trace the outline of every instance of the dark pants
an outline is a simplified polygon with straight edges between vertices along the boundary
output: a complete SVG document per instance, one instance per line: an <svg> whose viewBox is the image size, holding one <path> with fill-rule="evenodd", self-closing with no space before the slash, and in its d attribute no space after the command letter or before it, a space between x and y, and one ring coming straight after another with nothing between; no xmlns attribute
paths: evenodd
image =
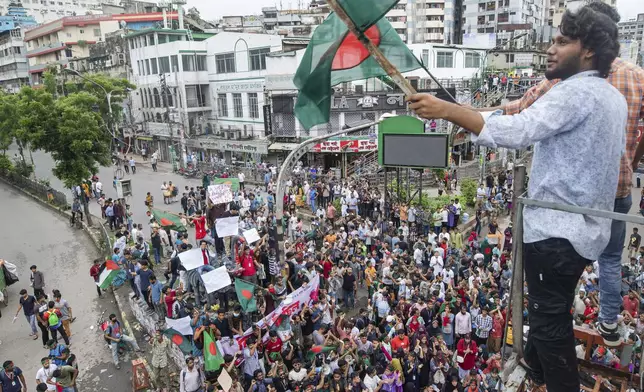
<svg viewBox="0 0 644 392"><path fill-rule="evenodd" d="M177 273L172 273L172 277L170 281L169 286L171 289L173 288L176 281L179 277L179 274Z"/></svg>
<svg viewBox="0 0 644 392"><path fill-rule="evenodd" d="M60 333L66 345L69 346L69 339L62 324L56 329L50 330L52 337L57 343L58 341L57 333Z"/></svg>
<svg viewBox="0 0 644 392"><path fill-rule="evenodd" d="M136 299L137 298L141 295L140 294L138 288L135 283L134 279L133 278L129 278L128 280L134 293Z"/></svg>
<svg viewBox="0 0 644 392"><path fill-rule="evenodd" d="M135 174L136 172L136 166L131 166L132 174Z"/></svg>
<svg viewBox="0 0 644 392"><path fill-rule="evenodd" d="M129 174L129 165L126 163L124 166L125 172Z"/></svg>
<svg viewBox="0 0 644 392"><path fill-rule="evenodd" d="M110 230L114 230L114 229L117 225L116 221L116 217L114 216L108 216L108 220L110 228Z"/></svg>
<svg viewBox="0 0 644 392"><path fill-rule="evenodd" d="M41 336L43 344L43 346L46 346L47 342L49 339L49 328L47 324L44 325L38 322L38 325L41 331Z"/></svg>
<svg viewBox="0 0 644 392"><path fill-rule="evenodd" d="M34 288L34 296L37 300L38 299L42 296L45 296L45 293L43 289L42 288L38 289Z"/></svg>
<svg viewBox="0 0 644 392"><path fill-rule="evenodd" d="M533 370L529 375L537 383L545 382L549 392L578 392L580 385L571 312L576 286L585 266L591 262L578 254L568 240L559 238L552 238L546 240L525 244L525 274L528 287L528 295L530 319L530 328L525 353L525 362Z"/></svg>
<svg viewBox="0 0 644 392"><path fill-rule="evenodd" d="M152 163L152 168L154 172L157 172L157 165L156 163Z"/></svg>

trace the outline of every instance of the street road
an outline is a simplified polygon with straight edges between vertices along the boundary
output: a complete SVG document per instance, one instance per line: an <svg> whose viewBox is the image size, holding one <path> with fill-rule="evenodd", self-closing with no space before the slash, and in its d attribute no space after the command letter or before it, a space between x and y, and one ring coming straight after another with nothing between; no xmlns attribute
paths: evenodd
<svg viewBox="0 0 644 392"><path fill-rule="evenodd" d="M20 281L8 288L9 302L7 307L1 306L3 316L0 320L0 340L0 362L11 360L24 371L29 391L35 391L35 378L42 357L48 356L48 350L43 349L41 339L33 340L29 336L30 328L21 310L16 323L11 323L19 304L19 291L24 287L33 295L33 290L29 287L30 267L33 263L44 273L46 286L45 291L51 296L52 289L59 289L72 308L76 321L71 325L72 335L72 352L78 357L79 371L79 391L122 391L131 390L131 372L127 364L118 372L111 361L111 354L96 326L99 315L106 310L105 317L112 313L119 314L111 292L98 299L95 284L89 275L92 260L99 255L84 232L70 228L67 220L3 184L0 184L0 215L3 219L3 225L0 231L0 242L2 246L0 257L17 265Z"/></svg>
<svg viewBox="0 0 644 392"><path fill-rule="evenodd" d="M161 189L162 183L171 181L180 188L179 200L186 185L192 187L201 186L201 179L187 179L180 175L173 173L170 164L159 162L158 172L154 173L149 162L145 163L137 156L137 174L125 174L125 178L131 180L133 195L126 198L127 203L131 205L133 213L134 222L143 224L146 228L148 221L146 214L147 209L144 204L146 193L150 191L154 199L154 207L177 213L182 211L179 202L168 205L164 204ZM36 169L35 170L36 177L40 179L48 179L53 188L66 194L69 204L72 200L71 191L64 186L51 172L55 162L47 152L37 151L32 153ZM116 192L112 185L114 174L114 166L110 167L101 167L99 171L98 176L103 185L103 190L107 198L116 198ZM101 216L100 208L93 199L90 203L90 210L94 215ZM12 157L17 152L17 148L14 144L7 154ZM29 163L29 156L25 157Z"/></svg>

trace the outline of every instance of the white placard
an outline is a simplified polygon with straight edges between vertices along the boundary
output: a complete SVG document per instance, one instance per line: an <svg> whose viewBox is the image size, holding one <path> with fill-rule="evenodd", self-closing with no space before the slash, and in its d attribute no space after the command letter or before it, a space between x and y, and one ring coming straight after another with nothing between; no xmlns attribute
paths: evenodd
<svg viewBox="0 0 644 392"><path fill-rule="evenodd" d="M256 228L254 228L243 232L243 235L246 240L249 244L259 241L261 237L259 235Z"/></svg>
<svg viewBox="0 0 644 392"><path fill-rule="evenodd" d="M215 224L218 238L224 238L230 236L239 235L239 216L232 216L234 217L221 218L217 218Z"/></svg>
<svg viewBox="0 0 644 392"><path fill-rule="evenodd" d="M208 185L208 193L209 197L213 204L217 205L218 204L223 204L232 202L233 198L232 192L231 190L231 186L226 184L218 184L214 185Z"/></svg>
<svg viewBox="0 0 644 392"><path fill-rule="evenodd" d="M187 336L189 335L193 335L193 331L191 325L190 327L191 317L187 316L180 319L171 319L166 317L165 320L167 327L175 330L183 335Z"/></svg>
<svg viewBox="0 0 644 392"><path fill-rule="evenodd" d="M179 254L179 258L184 268L188 271L198 268L204 265L204 260L202 251L200 247L193 249L183 252Z"/></svg>
<svg viewBox="0 0 644 392"><path fill-rule="evenodd" d="M217 380L224 392L228 392L232 387L233 383L233 381L231 377L224 367L223 366L220 375Z"/></svg>
<svg viewBox="0 0 644 392"><path fill-rule="evenodd" d="M201 275L201 278L204 284L207 293L209 294L225 287L230 286L232 282L225 266L220 267Z"/></svg>

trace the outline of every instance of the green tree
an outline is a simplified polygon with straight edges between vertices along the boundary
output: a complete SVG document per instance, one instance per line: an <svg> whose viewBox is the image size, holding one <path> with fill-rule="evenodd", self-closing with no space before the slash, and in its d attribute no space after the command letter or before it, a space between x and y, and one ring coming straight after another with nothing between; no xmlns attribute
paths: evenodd
<svg viewBox="0 0 644 392"><path fill-rule="evenodd" d="M18 116L16 116L16 112L17 106L16 102L17 100L15 95L1 94L0 97L0 150L2 150L2 155L5 155L7 150L12 143L14 138L14 132L18 127Z"/></svg>
<svg viewBox="0 0 644 392"><path fill-rule="evenodd" d="M56 125L54 107L54 96L45 89L34 89L30 87L23 87L15 97L16 110L15 112L17 125L14 130L13 135L14 139L18 146L23 162L26 162L24 155L24 150L28 150L32 168L34 165L33 158L31 154L32 149L40 149L45 135L54 134L56 131Z"/></svg>

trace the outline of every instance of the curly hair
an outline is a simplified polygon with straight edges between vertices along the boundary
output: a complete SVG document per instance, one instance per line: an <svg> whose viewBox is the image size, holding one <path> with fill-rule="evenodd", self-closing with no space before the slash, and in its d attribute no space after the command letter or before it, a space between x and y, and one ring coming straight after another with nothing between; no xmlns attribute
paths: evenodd
<svg viewBox="0 0 644 392"><path fill-rule="evenodd" d="M605 3L600 0L595 0L587 5L587 6L593 10L599 13L606 15L616 23L620 23L619 22L621 18L617 10L613 7Z"/></svg>
<svg viewBox="0 0 644 392"><path fill-rule="evenodd" d="M582 47L593 52L593 69L599 71L601 77L605 78L608 76L612 63L619 54L619 50L618 31L617 26L610 17L602 13L594 11L590 6L584 6L575 13L568 11L564 13L560 27L561 34L575 40L580 40Z"/></svg>

